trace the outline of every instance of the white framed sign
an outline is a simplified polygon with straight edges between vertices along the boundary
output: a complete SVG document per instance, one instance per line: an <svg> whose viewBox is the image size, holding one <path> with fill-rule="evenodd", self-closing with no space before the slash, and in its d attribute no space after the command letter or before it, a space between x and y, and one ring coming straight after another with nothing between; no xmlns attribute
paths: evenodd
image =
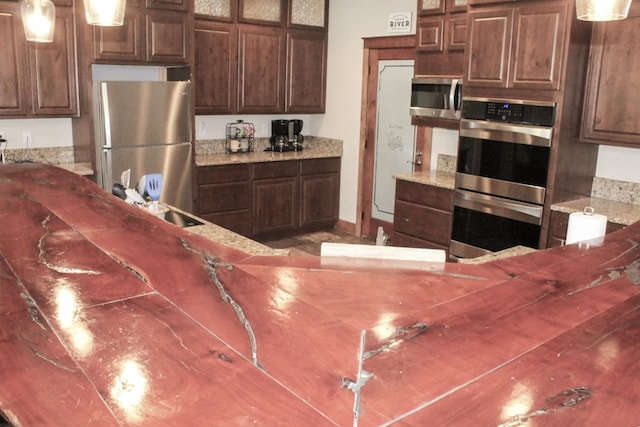
<svg viewBox="0 0 640 427"><path fill-rule="evenodd" d="M389 15L388 32L393 33L408 33L411 31L412 13L410 12L396 12Z"/></svg>

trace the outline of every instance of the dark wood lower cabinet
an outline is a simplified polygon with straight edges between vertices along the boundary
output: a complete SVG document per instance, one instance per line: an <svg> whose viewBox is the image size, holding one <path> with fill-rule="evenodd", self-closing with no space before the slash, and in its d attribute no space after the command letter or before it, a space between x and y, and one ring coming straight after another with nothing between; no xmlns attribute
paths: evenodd
<svg viewBox="0 0 640 427"><path fill-rule="evenodd" d="M198 181L197 214L204 219L248 237L272 235L293 234L302 231L334 227L338 219L340 171L340 158L311 159L198 167Z"/></svg>
<svg viewBox="0 0 640 427"><path fill-rule="evenodd" d="M243 235L252 235L252 214L251 210L252 190L252 170L250 164L241 164L239 165L228 165L199 167L197 172L198 182L197 213L201 218Z"/></svg>
<svg viewBox="0 0 640 427"><path fill-rule="evenodd" d="M324 159L304 160L301 163L300 192L301 196L300 226L305 229L322 227L335 225L338 219L340 176L340 158L335 158Z"/></svg>
<svg viewBox="0 0 640 427"><path fill-rule="evenodd" d="M568 223L569 223L569 213L557 211L551 211L551 219L549 231L549 236L547 246L550 248L564 245L566 239ZM608 222L606 230L607 234L624 228L623 225L616 223Z"/></svg>
<svg viewBox="0 0 640 427"><path fill-rule="evenodd" d="M261 235L296 230L299 226L299 173L299 162L295 161L272 163L258 163L254 165L253 196L253 235Z"/></svg>
<svg viewBox="0 0 640 427"><path fill-rule="evenodd" d="M394 215L394 233L392 237L392 246L398 246L443 249L448 252L451 233L451 229L453 205L453 190L409 181L400 180L396 181L396 197Z"/></svg>

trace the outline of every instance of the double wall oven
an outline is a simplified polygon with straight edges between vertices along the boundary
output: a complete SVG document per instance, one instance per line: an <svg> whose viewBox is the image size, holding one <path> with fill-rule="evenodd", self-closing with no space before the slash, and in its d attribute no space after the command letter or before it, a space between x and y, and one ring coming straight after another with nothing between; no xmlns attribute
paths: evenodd
<svg viewBox="0 0 640 427"><path fill-rule="evenodd" d="M450 255L460 258L472 258L519 245L539 248L543 208L545 199L555 115L555 104L547 103L477 98L464 98L460 126L452 234Z"/></svg>

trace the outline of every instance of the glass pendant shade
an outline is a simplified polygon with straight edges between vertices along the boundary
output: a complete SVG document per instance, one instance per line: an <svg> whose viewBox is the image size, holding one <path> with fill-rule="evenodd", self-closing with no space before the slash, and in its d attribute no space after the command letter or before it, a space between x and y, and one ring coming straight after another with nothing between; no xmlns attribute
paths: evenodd
<svg viewBox="0 0 640 427"><path fill-rule="evenodd" d="M588 21L612 21L624 19L626 18L631 4L631 0L576 0L576 13L578 19Z"/></svg>
<svg viewBox="0 0 640 427"><path fill-rule="evenodd" d="M123 24L126 5L126 0L84 0L85 12L87 23L91 25L100 26L122 26Z"/></svg>
<svg viewBox="0 0 640 427"><path fill-rule="evenodd" d="M25 35L28 41L49 43L53 41L55 26L55 7L51 0L22 0L20 7Z"/></svg>

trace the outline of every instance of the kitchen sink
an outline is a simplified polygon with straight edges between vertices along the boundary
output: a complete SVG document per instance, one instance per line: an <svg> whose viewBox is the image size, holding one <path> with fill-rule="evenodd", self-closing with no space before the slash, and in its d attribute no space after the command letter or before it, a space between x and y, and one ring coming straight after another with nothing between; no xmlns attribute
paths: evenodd
<svg viewBox="0 0 640 427"><path fill-rule="evenodd" d="M165 213L164 218L167 221L184 228L194 226L203 225L203 223L194 218L190 216L174 210L170 209Z"/></svg>

